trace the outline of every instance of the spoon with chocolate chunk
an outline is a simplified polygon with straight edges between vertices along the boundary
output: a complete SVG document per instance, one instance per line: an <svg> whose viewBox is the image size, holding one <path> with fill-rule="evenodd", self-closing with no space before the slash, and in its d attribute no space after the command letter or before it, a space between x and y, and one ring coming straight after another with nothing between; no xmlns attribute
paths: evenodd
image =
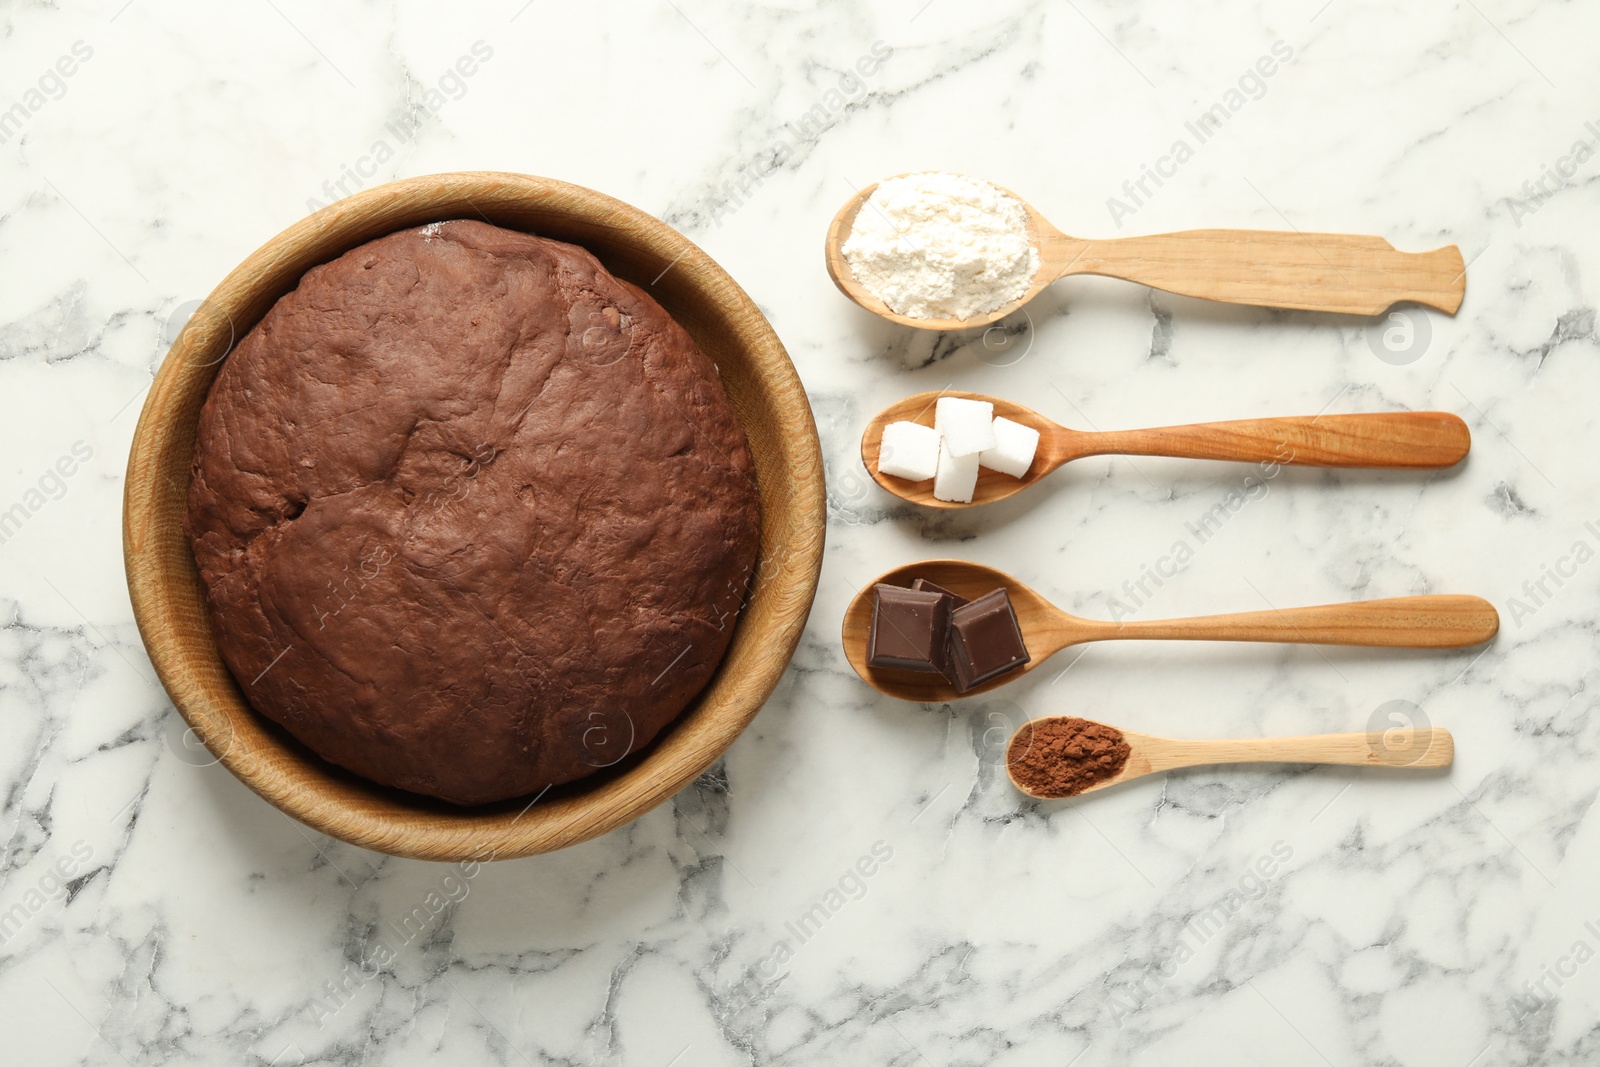
<svg viewBox="0 0 1600 1067"><path fill-rule="evenodd" d="M942 510L991 503L1017 494L1072 460L1101 455L1135 455L1342 468L1431 469L1452 467L1466 457L1472 440L1467 425L1455 414L1436 411L1334 414L1225 421L1130 430L1089 432L1067 428L1020 404L978 394L946 390L915 394L887 407L871 420L862 435L860 453L869 475L885 490L913 503ZM994 448L978 453L968 500L940 499L936 473L944 458L933 434L939 402L953 399L992 404ZM906 423L926 429L907 431Z"/></svg>
<svg viewBox="0 0 1600 1067"><path fill-rule="evenodd" d="M1447 729L1429 728L1273 738L1237 739L1172 739L1130 732L1080 718L1053 715L1026 722L1013 736L1007 748L1007 772L1014 785L1025 794L1042 799L1061 799L1112 786L1140 777L1186 767L1242 763L1295 763L1427 769L1449 766L1453 762L1454 742Z"/></svg>
<svg viewBox="0 0 1600 1067"><path fill-rule="evenodd" d="M969 561L936 558L891 569L860 590L845 610L841 639L849 663L866 682L887 695L919 702L947 701L991 690L1028 672L1065 647L1097 640L1203 640L1416 648L1465 648L1488 641L1498 632L1498 613L1489 601L1467 595L1428 595L1166 620L1101 621L1070 615L1009 574Z"/></svg>

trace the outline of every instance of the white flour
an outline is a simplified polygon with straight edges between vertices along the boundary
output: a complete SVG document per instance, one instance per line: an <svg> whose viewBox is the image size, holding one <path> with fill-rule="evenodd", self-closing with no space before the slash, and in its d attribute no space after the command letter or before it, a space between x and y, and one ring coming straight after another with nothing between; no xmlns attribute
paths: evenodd
<svg viewBox="0 0 1600 1067"><path fill-rule="evenodd" d="M971 318L1003 307L1026 294L1040 262L1031 241L1026 210L1018 201L987 182L949 173L927 172L890 179L879 184L855 218L851 232L841 249L856 279L895 312L913 318Z"/></svg>

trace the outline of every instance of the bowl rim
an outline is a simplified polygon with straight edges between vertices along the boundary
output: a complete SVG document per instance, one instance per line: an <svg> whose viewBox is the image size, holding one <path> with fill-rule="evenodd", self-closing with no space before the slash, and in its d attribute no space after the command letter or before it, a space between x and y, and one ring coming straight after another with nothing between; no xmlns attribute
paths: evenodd
<svg viewBox="0 0 1600 1067"><path fill-rule="evenodd" d="M827 507L820 444L804 386L773 328L743 289L698 246L669 225L613 197L560 180L510 172L466 171L417 176L365 189L295 222L250 254L217 285L176 338L153 378L131 442L124 491L122 532L125 568L135 621L161 685L188 725L230 772L283 813L339 840L396 856L465 862L533 855L580 843L632 821L681 790L719 759L776 688L802 635L819 583ZM524 231L508 216L557 216L572 228L618 239L619 248L589 250L614 270L612 258L679 273L669 285L705 301L701 330L722 329L748 356L756 401L777 420L776 446L757 457L781 475L760 487L762 537L755 580L718 673L671 726L615 776L585 779L547 800L458 808L366 781L325 763L249 707L217 652L195 563L181 523L199 408L232 345L308 270L376 237L428 221L470 216ZM782 516L768 517L776 499ZM584 242L546 231L554 239Z"/></svg>

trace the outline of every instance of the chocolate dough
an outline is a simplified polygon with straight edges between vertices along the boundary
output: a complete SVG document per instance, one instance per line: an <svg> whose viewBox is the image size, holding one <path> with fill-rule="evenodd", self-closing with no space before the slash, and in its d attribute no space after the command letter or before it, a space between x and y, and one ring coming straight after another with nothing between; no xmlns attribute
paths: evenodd
<svg viewBox="0 0 1600 1067"><path fill-rule="evenodd" d="M726 651L757 552L758 500L748 443L709 358L645 291L613 277L584 249L471 221L454 221L388 235L310 271L241 342L219 373L200 417L186 521L222 657L251 704L325 758L375 781L467 805L518 796L581 777L646 744L703 689Z"/></svg>

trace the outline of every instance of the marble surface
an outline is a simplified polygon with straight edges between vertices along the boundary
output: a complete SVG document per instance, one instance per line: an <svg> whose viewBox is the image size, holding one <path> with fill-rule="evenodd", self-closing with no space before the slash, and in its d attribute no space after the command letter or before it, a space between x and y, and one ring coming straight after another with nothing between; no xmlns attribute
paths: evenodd
<svg viewBox="0 0 1600 1067"><path fill-rule="evenodd" d="M1600 280L1600 83L1593 9L1520 0L1473 0L1401 11L1365 0L1197 5L910 0L733 7L698 0L580 5L518 0L476 5L12 1L0 21L0 400L5 415L0 558L0 1041L14 1064L929 1064L1585 1064L1600 1058L1600 837L1595 600L1600 578L1600 477L1594 462ZM712 773L632 826L556 855L468 868L395 860L337 843L286 819L192 747L153 676L130 615L118 542L123 463L143 393L179 322L245 253L325 201L394 177L475 167L532 172L595 186L691 234L749 290L785 340L811 395L830 470L830 527L823 581L800 652L768 706ZM1065 229L1092 237L1217 225L1384 234L1408 250L1459 242L1470 264L1464 308L1384 323L1209 305L1099 278L1060 283L999 332L936 337L881 324L842 299L822 271L821 233L853 186L919 167L968 171L1017 189ZM1505 618L1492 647L1446 653L1128 643L1067 653L1000 693L953 705L909 706L875 695L844 664L837 626L853 590L890 565L945 554L1001 565L1079 614L1151 617L1444 591L1488 596ZM1277 414L1441 408L1467 419L1476 443L1468 463L1446 474L1328 472L1161 460L1086 459L1018 498L970 515L918 512L868 485L854 455L865 419L904 393L949 386L1016 398L1069 425L1106 428ZM1448 774L1281 767L1185 771L1064 804L1025 802L996 765L1007 732L1028 715L1069 712L1166 735L1253 736L1385 727L1397 710L1455 731L1459 758ZM1226 116L1203 142L1190 127L1206 111Z"/></svg>

